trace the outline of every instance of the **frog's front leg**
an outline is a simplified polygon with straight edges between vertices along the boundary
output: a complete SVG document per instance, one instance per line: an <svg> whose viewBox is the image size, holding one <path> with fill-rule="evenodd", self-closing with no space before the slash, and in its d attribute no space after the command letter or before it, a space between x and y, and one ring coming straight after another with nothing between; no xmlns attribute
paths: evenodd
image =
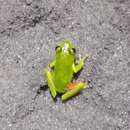
<svg viewBox="0 0 130 130"><path fill-rule="evenodd" d="M51 71L49 67L48 66L45 70L45 76L47 80L50 91L53 97L55 98L57 94L53 80L53 74L52 73L54 72Z"/></svg>
<svg viewBox="0 0 130 130"><path fill-rule="evenodd" d="M76 73L82 69L84 65L85 60L89 57L88 56L87 54L84 58L80 58L79 62L76 66L74 63L72 67L74 72L75 73Z"/></svg>
<svg viewBox="0 0 130 130"><path fill-rule="evenodd" d="M74 96L87 87L88 85L82 82L78 83L72 83L67 86L68 90L61 98L62 98L62 101L68 100L70 98Z"/></svg>

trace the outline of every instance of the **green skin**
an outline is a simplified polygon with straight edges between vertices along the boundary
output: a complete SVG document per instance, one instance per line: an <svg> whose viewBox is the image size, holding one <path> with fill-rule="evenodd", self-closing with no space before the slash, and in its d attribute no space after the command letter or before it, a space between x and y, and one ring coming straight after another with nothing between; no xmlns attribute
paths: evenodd
<svg viewBox="0 0 130 130"><path fill-rule="evenodd" d="M61 98L62 100L63 101L68 100L70 98L74 96L81 91L87 87L87 84L86 84L82 82L77 83L74 89L68 91L66 86L71 82L73 78L73 74L76 73L82 69L84 65L85 59L88 57L81 58L79 59L79 63L77 64L75 64L75 53L74 48L75 50L73 43L69 40L64 40L60 42L59 46L56 47L56 53L53 61L49 64L45 70L45 77L47 80L50 91L54 99L56 97L57 93L59 93L63 94Z"/></svg>

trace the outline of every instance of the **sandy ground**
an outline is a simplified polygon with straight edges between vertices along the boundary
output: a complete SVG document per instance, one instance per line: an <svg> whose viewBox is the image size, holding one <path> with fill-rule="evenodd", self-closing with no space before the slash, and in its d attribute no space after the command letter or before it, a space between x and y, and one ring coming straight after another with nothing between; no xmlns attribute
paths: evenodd
<svg viewBox="0 0 130 130"><path fill-rule="evenodd" d="M126 130L130 129L130 0L0 0L0 130L79 130ZM45 67L54 56L55 47L59 41L64 38L71 39L74 43L77 50L77 54L81 54L83 57L87 52L90 56L87 61L83 70L79 75L78 80L83 79L89 82L89 88L83 91L82 93L65 103L62 103L59 97L58 97L56 102L54 102L48 89L41 90L41 93L37 94L37 92L41 86L45 84L42 74Z"/></svg>

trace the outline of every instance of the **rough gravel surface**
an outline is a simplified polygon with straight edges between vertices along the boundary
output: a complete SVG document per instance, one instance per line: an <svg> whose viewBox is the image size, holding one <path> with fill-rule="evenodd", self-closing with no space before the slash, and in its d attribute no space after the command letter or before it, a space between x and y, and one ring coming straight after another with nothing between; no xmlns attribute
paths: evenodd
<svg viewBox="0 0 130 130"><path fill-rule="evenodd" d="M0 130L129 130L130 128L130 0L0 0ZM84 80L89 82L89 88L85 90L80 94L65 103L61 102L60 97L58 97L56 102L54 102L48 89L41 87L40 93L37 93L40 87L46 85L43 76L43 70L53 57L54 55L54 49L58 42L64 38L71 39L75 45L77 50L77 54L81 54L83 57L87 52L90 56L86 63L84 68L80 74L77 80Z"/></svg>

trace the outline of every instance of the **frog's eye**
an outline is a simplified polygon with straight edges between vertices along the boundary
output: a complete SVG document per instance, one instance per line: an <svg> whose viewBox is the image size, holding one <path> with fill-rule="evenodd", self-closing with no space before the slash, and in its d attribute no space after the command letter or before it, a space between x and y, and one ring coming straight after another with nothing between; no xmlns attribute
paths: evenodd
<svg viewBox="0 0 130 130"><path fill-rule="evenodd" d="M76 49L74 48L72 48L73 52L76 53Z"/></svg>
<svg viewBox="0 0 130 130"><path fill-rule="evenodd" d="M61 47L60 46L56 46L55 50L58 51L62 50L61 49Z"/></svg>
<svg viewBox="0 0 130 130"><path fill-rule="evenodd" d="M56 45L55 50L57 50L59 46L57 46Z"/></svg>
<svg viewBox="0 0 130 130"><path fill-rule="evenodd" d="M72 54L76 53L76 52L75 48L71 48L73 49L70 49L70 53Z"/></svg>

